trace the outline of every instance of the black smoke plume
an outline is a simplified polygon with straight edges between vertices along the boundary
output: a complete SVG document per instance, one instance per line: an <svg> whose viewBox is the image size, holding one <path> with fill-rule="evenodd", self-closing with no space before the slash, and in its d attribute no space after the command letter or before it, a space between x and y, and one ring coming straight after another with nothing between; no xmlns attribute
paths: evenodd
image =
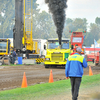
<svg viewBox="0 0 100 100"><path fill-rule="evenodd" d="M65 12L65 8L67 8L67 0L45 0L45 3L47 3L49 7L49 10L52 14L53 18L56 28L56 32L58 35L59 43L61 46L62 31L63 33L64 24L66 15Z"/></svg>

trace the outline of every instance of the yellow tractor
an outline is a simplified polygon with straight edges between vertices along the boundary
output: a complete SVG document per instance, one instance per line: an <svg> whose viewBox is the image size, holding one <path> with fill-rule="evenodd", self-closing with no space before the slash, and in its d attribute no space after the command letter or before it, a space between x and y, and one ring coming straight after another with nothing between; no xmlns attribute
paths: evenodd
<svg viewBox="0 0 100 100"><path fill-rule="evenodd" d="M71 49L70 40L66 38L67 39L62 39L61 44L62 44L60 48L58 39L48 39L47 42L47 47L43 47L46 49L47 53L47 55L45 57L45 61L44 62L45 68L49 68L51 66L56 66L54 67L61 66L65 66L66 63L69 55L70 55L71 51Z"/></svg>
<svg viewBox="0 0 100 100"><path fill-rule="evenodd" d="M0 39L0 65L4 64L7 63L5 64L10 64L10 58L9 60L10 50L11 50L10 47L10 40L8 39Z"/></svg>

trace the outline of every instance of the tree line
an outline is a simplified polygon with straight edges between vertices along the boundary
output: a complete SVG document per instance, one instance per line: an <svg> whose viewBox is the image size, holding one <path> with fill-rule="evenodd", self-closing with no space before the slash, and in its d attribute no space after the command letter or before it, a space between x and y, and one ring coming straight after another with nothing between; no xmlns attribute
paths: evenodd
<svg viewBox="0 0 100 100"><path fill-rule="evenodd" d="M87 20L86 18L77 18L73 19L69 18L66 17L64 29L62 35L63 38L70 38L71 34L70 32L69 34L69 30L74 31L86 31L88 32L84 33L85 38L84 39L84 45L89 46L94 43L94 39L99 42L100 40L99 41L100 33L100 18L98 17L95 18L95 23L90 23L90 25L88 25ZM35 2L38 0L33 0L33 39L40 39L40 38L44 39L53 38L57 38L56 29L56 28L53 21L52 16L51 14L44 11L40 12L40 9L38 9L38 4ZM2 5L0 7L0 38L13 38L13 31L15 16L15 0L1 0L0 2ZM90 29L89 30L89 31L86 30Z"/></svg>

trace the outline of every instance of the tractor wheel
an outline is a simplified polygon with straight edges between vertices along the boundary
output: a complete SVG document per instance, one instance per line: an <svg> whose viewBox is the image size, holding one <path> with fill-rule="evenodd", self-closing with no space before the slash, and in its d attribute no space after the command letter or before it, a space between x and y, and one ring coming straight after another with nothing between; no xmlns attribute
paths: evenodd
<svg viewBox="0 0 100 100"><path fill-rule="evenodd" d="M49 66L47 65L45 65L45 68L49 68Z"/></svg>
<svg viewBox="0 0 100 100"><path fill-rule="evenodd" d="M37 61L36 64L39 64Z"/></svg>
<svg viewBox="0 0 100 100"><path fill-rule="evenodd" d="M97 64L99 63L95 63L95 66L99 65Z"/></svg>

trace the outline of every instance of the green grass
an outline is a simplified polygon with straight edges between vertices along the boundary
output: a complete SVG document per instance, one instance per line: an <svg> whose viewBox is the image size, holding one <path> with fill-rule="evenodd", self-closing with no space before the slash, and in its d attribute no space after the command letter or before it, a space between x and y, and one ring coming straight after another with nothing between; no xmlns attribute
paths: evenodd
<svg viewBox="0 0 100 100"><path fill-rule="evenodd" d="M11 65L1 65L4 66L18 66L29 65L37 65L35 64L15 64L17 65L13 64L9 64Z"/></svg>
<svg viewBox="0 0 100 100"><path fill-rule="evenodd" d="M9 64L11 65L1 65L4 66L22 66L24 64L15 64L17 65L13 64Z"/></svg>
<svg viewBox="0 0 100 100"><path fill-rule="evenodd" d="M62 81L57 81L53 83L50 83L38 84L31 86L26 87L28 88L18 88L10 90L2 91L0 93L0 100L37 100L38 98L42 98L49 97L55 95L60 95L58 94L63 93L67 91L71 91L70 88L71 87L70 84L70 80L60 80ZM81 86L81 88L88 88L92 86L92 87L99 86L100 84L100 74L96 75L90 76L83 76Z"/></svg>
<svg viewBox="0 0 100 100"><path fill-rule="evenodd" d="M11 65L0 65L3 66L18 66L29 65L38 65L36 64L15 64L17 65L13 64L9 64ZM39 65L43 65L45 63L40 63L42 64L37 64Z"/></svg>

